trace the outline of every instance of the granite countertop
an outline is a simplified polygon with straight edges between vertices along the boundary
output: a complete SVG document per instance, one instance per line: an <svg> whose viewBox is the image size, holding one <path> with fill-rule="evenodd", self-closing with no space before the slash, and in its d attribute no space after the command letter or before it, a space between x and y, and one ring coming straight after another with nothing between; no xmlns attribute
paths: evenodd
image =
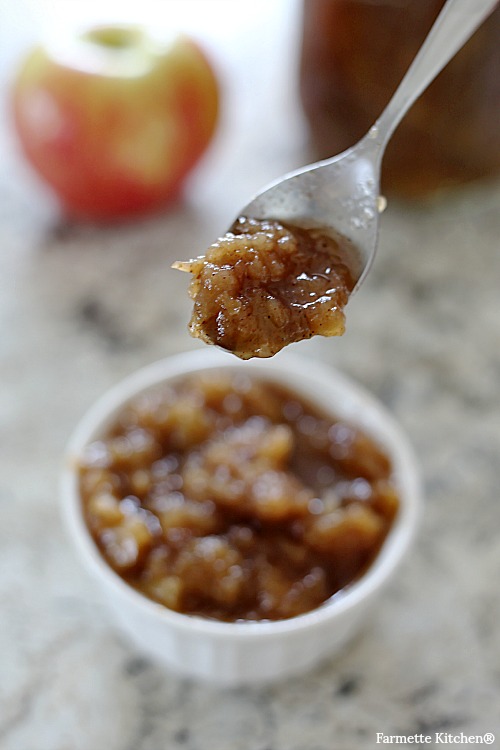
<svg viewBox="0 0 500 750"><path fill-rule="evenodd" d="M197 253L229 224L240 205L260 186L306 160L304 132L290 78L285 78L286 54L271 70L258 62L293 33L293 19L284 23L285 3L278 2L270 31L265 32L259 57L245 47L238 58L238 38L218 50L223 60L228 106L216 143L187 187L184 199L163 215L125 226L102 228L66 223L16 153L7 121L0 128L0 358L2 386L0 390L0 749L5 750L320 750L360 750L376 747L376 733L403 735L445 733L473 735L496 732L500 748L500 564L498 487L500 478L500 184L480 185L427 206L390 205L383 218L379 256L363 290L350 302L347 335L341 340L317 340L296 346L297 355L324 360L355 378L380 398L408 432L421 464L427 501L417 542L362 633L342 655L302 677L268 687L224 691L179 679L137 653L117 631L97 588L82 570L61 523L56 483L66 440L83 412L104 390L135 369L165 355L195 347L185 331L189 310L185 281L169 269L173 259ZM241 85L254 94L243 107L234 102ZM256 91L262 107L249 106Z"/></svg>

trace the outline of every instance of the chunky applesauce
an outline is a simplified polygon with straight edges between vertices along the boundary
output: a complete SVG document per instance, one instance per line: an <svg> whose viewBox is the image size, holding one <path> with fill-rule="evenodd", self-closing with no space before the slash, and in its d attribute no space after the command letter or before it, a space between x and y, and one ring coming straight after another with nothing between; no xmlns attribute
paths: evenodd
<svg viewBox="0 0 500 750"><path fill-rule="evenodd" d="M240 217L226 235L210 246L205 255L190 261L174 263L174 267L193 274L189 291L194 303L189 329L193 336L230 351L243 359L272 356L287 345L316 335L335 336L344 334L345 315L343 311L355 283L347 262L347 253L338 240L317 229L307 229L274 221Z"/></svg>
<svg viewBox="0 0 500 750"><path fill-rule="evenodd" d="M174 386L166 385L144 392L123 409L106 435L87 446L78 471L85 519L96 544L109 565L134 588L172 610L227 621L277 620L296 616L317 607L362 575L377 555L398 511L398 495L391 478L391 464L386 454L366 433L341 420L335 420L282 386L244 375L218 371L186 378Z"/></svg>

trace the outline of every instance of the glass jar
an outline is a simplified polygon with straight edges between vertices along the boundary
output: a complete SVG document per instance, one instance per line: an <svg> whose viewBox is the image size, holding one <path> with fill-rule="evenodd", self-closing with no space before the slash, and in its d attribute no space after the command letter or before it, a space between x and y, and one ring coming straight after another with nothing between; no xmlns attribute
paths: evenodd
<svg viewBox="0 0 500 750"><path fill-rule="evenodd" d="M445 0L303 0L303 31L300 73L300 91L303 107L309 123L313 147L318 158L326 158L352 145L364 135L384 109L415 55L443 5ZM446 187L500 173L500 5L412 107L391 139L384 158L382 174L382 192L408 197L421 197Z"/></svg>

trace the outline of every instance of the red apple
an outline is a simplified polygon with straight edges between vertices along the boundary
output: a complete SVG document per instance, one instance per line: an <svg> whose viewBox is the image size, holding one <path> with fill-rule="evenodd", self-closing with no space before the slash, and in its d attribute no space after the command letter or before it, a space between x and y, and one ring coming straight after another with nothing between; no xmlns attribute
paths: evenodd
<svg viewBox="0 0 500 750"><path fill-rule="evenodd" d="M32 51L20 69L13 86L14 121L23 148L29 160L44 180L51 185L69 213L94 219L110 219L148 212L163 205L177 195L185 177L197 162L211 140L217 121L219 89L212 67L196 43L184 35L164 44L137 27L99 27L90 29L63 43L41 46Z"/></svg>

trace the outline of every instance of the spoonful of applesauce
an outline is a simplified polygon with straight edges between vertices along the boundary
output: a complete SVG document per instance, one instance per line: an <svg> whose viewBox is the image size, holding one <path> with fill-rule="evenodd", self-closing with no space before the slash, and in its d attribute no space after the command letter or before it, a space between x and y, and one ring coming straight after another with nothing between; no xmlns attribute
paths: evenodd
<svg viewBox="0 0 500 750"><path fill-rule="evenodd" d="M344 308L351 294L358 289L369 271L377 248L380 214L386 203L379 193L381 163L385 148L393 132L409 108L497 5L498 0L447 0L424 43L385 110L369 131L355 146L336 156L288 174L257 195L242 211L227 233L210 247L205 254L190 261L174 263L174 268L193 273L189 292L194 302L190 331L192 335L230 351L243 359L272 356L286 345L318 334L326 336L342 335L345 323Z"/></svg>

